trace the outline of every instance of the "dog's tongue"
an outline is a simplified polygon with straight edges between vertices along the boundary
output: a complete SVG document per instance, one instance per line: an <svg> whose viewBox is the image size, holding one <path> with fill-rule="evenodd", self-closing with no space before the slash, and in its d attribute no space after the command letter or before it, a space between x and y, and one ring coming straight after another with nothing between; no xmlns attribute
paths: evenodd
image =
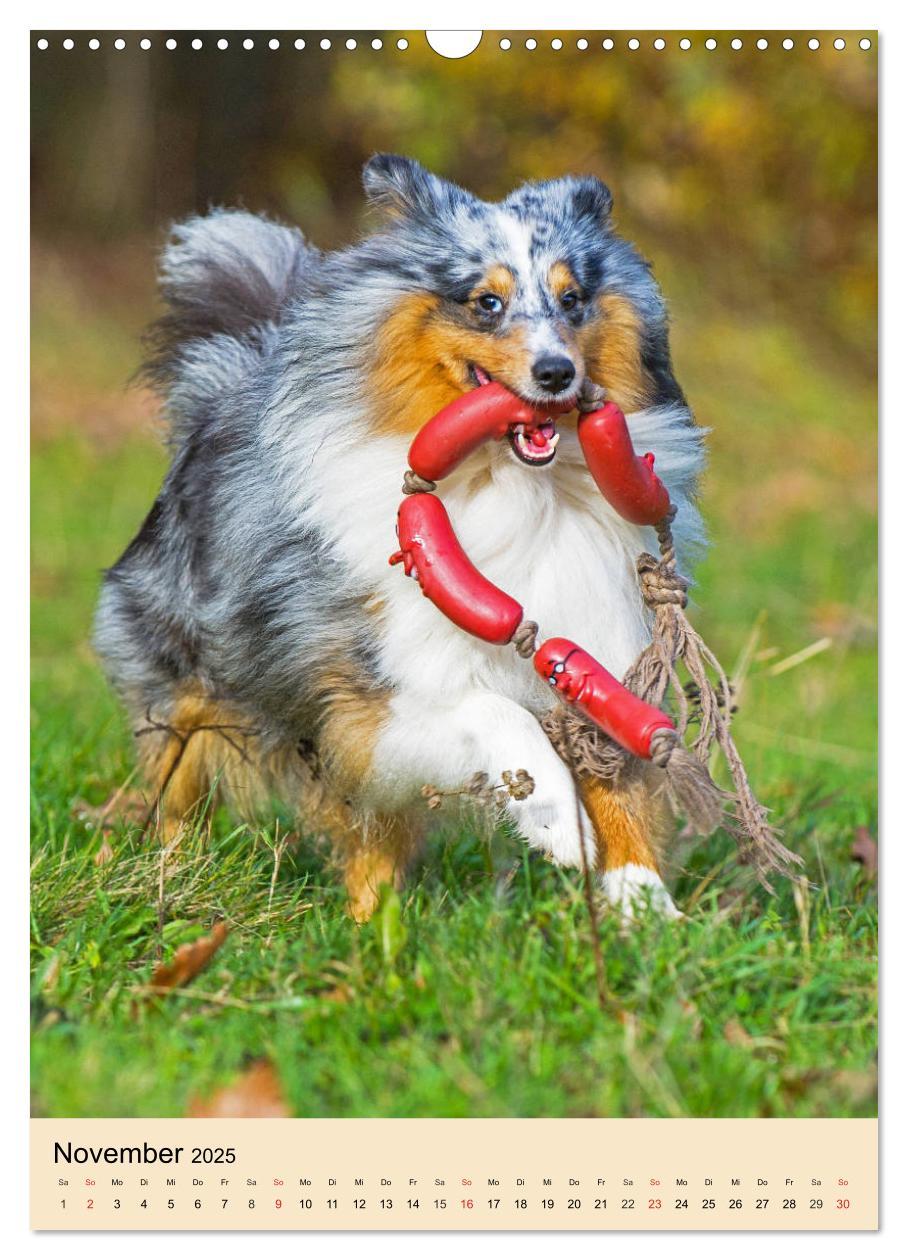
<svg viewBox="0 0 908 1260"><path fill-rule="evenodd" d="M532 431L529 438L535 447L544 448L548 446L555 432L555 426L549 419Z"/></svg>

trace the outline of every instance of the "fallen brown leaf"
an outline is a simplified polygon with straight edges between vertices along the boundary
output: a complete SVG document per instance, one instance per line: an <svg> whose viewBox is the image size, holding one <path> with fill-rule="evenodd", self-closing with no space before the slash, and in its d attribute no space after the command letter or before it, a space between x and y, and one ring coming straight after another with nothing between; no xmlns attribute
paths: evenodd
<svg viewBox="0 0 908 1260"><path fill-rule="evenodd" d="M332 988L321 992L317 996L323 1000L338 1003L345 1003L350 1001L353 995L353 992L349 985L342 983Z"/></svg>
<svg viewBox="0 0 908 1260"><path fill-rule="evenodd" d="M876 1097L878 1085L878 1075L875 1068L865 1070L841 1069L833 1073L829 1079L831 1084L854 1104L861 1105Z"/></svg>
<svg viewBox="0 0 908 1260"><path fill-rule="evenodd" d="M840 1069L831 1073L817 1068L802 1070L789 1068L781 1073L781 1090L786 1099L792 1102L809 1094L822 1085L830 1087L839 1098L846 1098L854 1105L863 1105L875 1097L877 1089L877 1073L875 1067L866 1070Z"/></svg>
<svg viewBox="0 0 908 1260"><path fill-rule="evenodd" d="M731 1019L723 1026L723 1036L728 1043L735 1046L746 1048L752 1046L752 1038L737 1020Z"/></svg>
<svg viewBox="0 0 908 1260"><path fill-rule="evenodd" d="M788 1102L793 1102L805 1096L829 1075L819 1068L806 1069L784 1068L780 1075L780 1090Z"/></svg>
<svg viewBox="0 0 908 1260"><path fill-rule="evenodd" d="M875 877L878 870L878 846L867 828L863 826L858 826L855 832L855 839L850 852L851 858L861 864L868 876Z"/></svg>
<svg viewBox="0 0 908 1260"><path fill-rule="evenodd" d="M182 988L201 972L224 942L228 934L228 927L221 922L214 925L210 934L179 947L170 963L160 963L155 969L147 987L150 992L156 995L161 995L175 988Z"/></svg>
<svg viewBox="0 0 908 1260"><path fill-rule="evenodd" d="M271 1062L260 1059L229 1084L218 1090L206 1100L195 1097L190 1101L187 1116L199 1118L274 1118L287 1117L292 1114L283 1092L280 1081Z"/></svg>

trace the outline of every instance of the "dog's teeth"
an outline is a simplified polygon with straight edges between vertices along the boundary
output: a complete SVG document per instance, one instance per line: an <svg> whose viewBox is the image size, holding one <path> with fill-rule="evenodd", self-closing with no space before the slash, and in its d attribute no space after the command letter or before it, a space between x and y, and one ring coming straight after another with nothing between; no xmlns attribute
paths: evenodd
<svg viewBox="0 0 908 1260"><path fill-rule="evenodd" d="M524 424L519 424L514 426L511 432L511 439L515 450L526 463L537 463L543 465L551 461L554 457L561 434L556 432L546 433L546 442L544 446L538 446L535 440L535 430L532 438L528 435ZM553 430L555 422L550 422Z"/></svg>

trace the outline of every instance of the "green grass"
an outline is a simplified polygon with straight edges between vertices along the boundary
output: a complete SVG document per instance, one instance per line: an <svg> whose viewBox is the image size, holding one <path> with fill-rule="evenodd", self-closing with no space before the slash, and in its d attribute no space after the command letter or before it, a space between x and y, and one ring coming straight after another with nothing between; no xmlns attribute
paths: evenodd
<svg viewBox="0 0 908 1260"><path fill-rule="evenodd" d="M370 926L355 928L321 854L305 838L275 860L275 829L239 827L218 814L208 836L194 835L162 870L160 850L124 825L109 838L114 860L96 866L100 835L72 815L74 800L101 801L132 772L129 732L91 654L88 637L101 566L113 559L147 509L165 461L150 438L58 424L43 427L34 445L33 792L33 1106L38 1115L178 1115L261 1055L270 1058L297 1115L842 1116L875 1114L876 889L849 857L857 826L875 829L876 717L873 387L777 326L712 311L693 293L675 336L680 373L704 423L715 426L705 508L715 545L700 571L695 620L730 666L752 644L736 732L756 787L805 861L811 887L784 884L769 898L737 867L727 838L682 847L676 855L675 892L690 920L676 925L648 921L626 935L607 917L600 932L613 1011L598 1008L589 926L577 876L530 857L511 836L479 839L455 817L446 818L403 895L389 896ZM218 918L232 930L209 967L181 994L151 1004L135 998L157 961L206 930ZM87 395L109 393L133 364L85 347L107 334L85 307L78 339ZM47 343L61 332L37 313L45 398L65 396ZM786 657L825 636L831 646L797 668L771 672ZM703 346L721 346L721 360L704 355Z"/></svg>

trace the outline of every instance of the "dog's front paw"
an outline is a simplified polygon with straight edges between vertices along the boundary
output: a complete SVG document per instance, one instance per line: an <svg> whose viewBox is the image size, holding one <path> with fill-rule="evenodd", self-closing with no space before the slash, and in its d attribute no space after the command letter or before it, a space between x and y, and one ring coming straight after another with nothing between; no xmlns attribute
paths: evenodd
<svg viewBox="0 0 908 1260"><path fill-rule="evenodd" d="M684 919L684 915L676 906L658 873L653 869L636 864L627 864L606 871L602 877L602 888L606 902L617 911L623 922L630 922L650 912L669 919Z"/></svg>
<svg viewBox="0 0 908 1260"><path fill-rule="evenodd" d="M557 865L578 867L582 864L580 839L581 833L588 861L592 867L596 860L595 834L585 810L581 805L578 818L577 802L573 792L553 792L539 791L539 784L530 799L512 805L512 814L519 830L532 847L546 852Z"/></svg>

